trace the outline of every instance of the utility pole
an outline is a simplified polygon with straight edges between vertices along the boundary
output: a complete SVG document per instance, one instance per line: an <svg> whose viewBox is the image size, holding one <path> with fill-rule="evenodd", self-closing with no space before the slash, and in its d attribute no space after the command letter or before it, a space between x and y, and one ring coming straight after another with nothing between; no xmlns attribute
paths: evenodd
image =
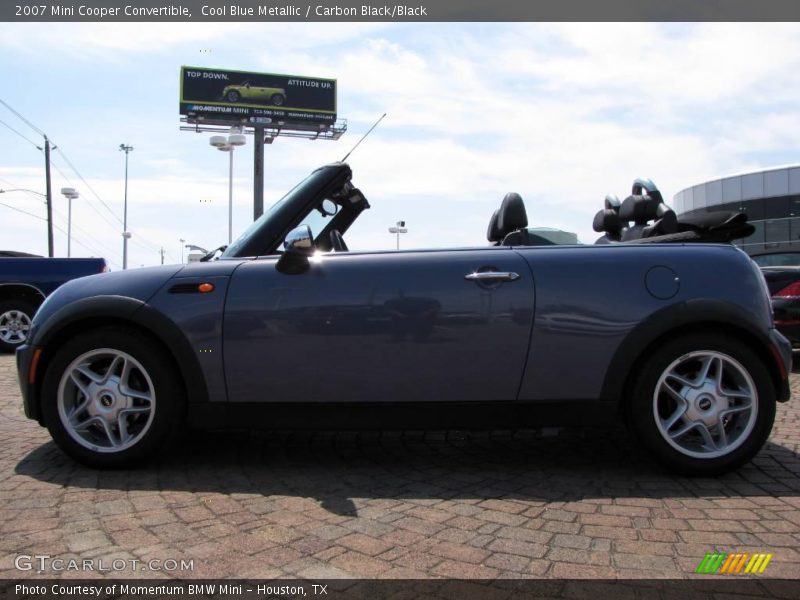
<svg viewBox="0 0 800 600"><path fill-rule="evenodd" d="M160 250L161 260L161 265L165 264L164 263L165 250L162 246Z"/></svg>
<svg viewBox="0 0 800 600"><path fill-rule="evenodd" d="M127 202L128 180L128 154L134 149L133 146L123 144L119 145L119 150L125 152L125 175L124 208L123 231L123 270L127 270L127 253L128 239L130 238L130 234L127 229Z"/></svg>
<svg viewBox="0 0 800 600"><path fill-rule="evenodd" d="M54 257L53 224L52 207L51 177L50 160L50 143L48 137L44 135L45 172L46 178L46 197L47 217L48 239L48 255L50 258Z"/></svg>
<svg viewBox="0 0 800 600"><path fill-rule="evenodd" d="M186 240L180 237L179 241L181 245L181 264L184 264L184 251L185 247L184 245Z"/></svg>

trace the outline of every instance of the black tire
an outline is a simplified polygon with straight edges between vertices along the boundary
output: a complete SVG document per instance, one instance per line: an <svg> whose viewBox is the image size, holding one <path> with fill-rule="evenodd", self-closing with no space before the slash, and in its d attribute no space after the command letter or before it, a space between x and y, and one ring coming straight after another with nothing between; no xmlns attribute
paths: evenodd
<svg viewBox="0 0 800 600"><path fill-rule="evenodd" d="M240 94L237 91L233 90L228 92L227 97L228 101L233 102L238 102L240 98Z"/></svg>
<svg viewBox="0 0 800 600"><path fill-rule="evenodd" d="M119 468L137 465L152 457L172 439L177 438L184 422L185 396L182 382L172 359L162 348L140 332L122 327L107 327L76 336L59 348L47 364L42 387L42 411L44 422L56 444L68 455L80 463L97 468ZM74 360L85 353L105 349L127 354L140 364L152 383L154 400L151 419L138 440L131 446L120 451L106 452L91 449L77 441L65 426L59 412L59 390L62 380L68 381L67 369ZM141 371L136 370L137 375L141 378Z"/></svg>
<svg viewBox="0 0 800 600"><path fill-rule="evenodd" d="M725 335L710 332L682 336L660 346L647 358L626 399L625 414L631 432L657 461L671 471L687 476L714 476L734 470L752 459L764 445L771 431L775 416L776 396L774 385L766 367L756 354L738 339ZM688 455L694 448L679 450L665 439L673 430L668 427L663 435L656 416L657 406L663 409L671 394L660 395L656 406L655 392L662 375L672 367L680 369L685 364L690 371L695 352L729 358L736 362L727 362L725 377L737 376L747 385L747 380L737 368L741 367L754 385L756 414L751 419L750 412L735 413L725 425L726 441L730 439L729 450L720 449L721 455L705 457ZM704 393L701 389L686 405L695 407L692 416L707 414L709 403L713 407L715 401L702 398ZM677 439L676 444L688 445L686 435L695 436L697 444L702 438L701 431L697 429ZM713 440L719 449L719 429L712 431ZM691 418L676 422L678 430L687 425ZM712 450L707 447L695 451L712 454ZM711 367L714 374L718 367Z"/></svg>
<svg viewBox="0 0 800 600"><path fill-rule="evenodd" d="M283 105L285 101L285 97L283 95L279 94L275 94L271 97L271 101L273 105L277 106L281 106Z"/></svg>
<svg viewBox="0 0 800 600"><path fill-rule="evenodd" d="M27 318L26 326L29 326L37 307L32 303L25 299L20 298L7 300L0 302L0 326L5 326L9 327L12 325L8 319L13 313L22 312ZM0 335L0 352L13 352L26 341L27 337L26 333L22 331L4 331ZM14 319L15 324L19 319Z"/></svg>

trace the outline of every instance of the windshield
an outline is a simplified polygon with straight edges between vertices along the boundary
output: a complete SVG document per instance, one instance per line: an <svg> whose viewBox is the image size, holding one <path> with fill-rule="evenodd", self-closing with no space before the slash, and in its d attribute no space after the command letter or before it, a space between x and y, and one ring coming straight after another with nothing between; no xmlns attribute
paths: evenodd
<svg viewBox="0 0 800 600"><path fill-rule="evenodd" d="M332 219L334 215L324 213L320 208L321 204L318 206L305 217L301 223L301 225L307 225L310 229L312 233L312 238L316 240L319 235L325 228Z"/></svg>
<svg viewBox="0 0 800 600"><path fill-rule="evenodd" d="M313 185L319 176L319 170L311 174L296 185L279 200L272 205L264 214L248 226L246 230L228 247L222 255L223 257L236 256L237 250L246 244L249 240L262 226L267 221L285 205L289 203L298 195L304 194L309 186Z"/></svg>

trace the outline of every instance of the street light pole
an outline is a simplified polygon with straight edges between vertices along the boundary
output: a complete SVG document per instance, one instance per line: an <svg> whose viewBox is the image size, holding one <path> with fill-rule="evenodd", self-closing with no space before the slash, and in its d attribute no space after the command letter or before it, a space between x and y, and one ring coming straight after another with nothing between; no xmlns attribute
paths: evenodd
<svg viewBox="0 0 800 600"><path fill-rule="evenodd" d="M134 149L133 146L127 145L123 143L119 145L119 150L125 152L125 176L124 199L123 239L123 270L127 270L127 257L128 239L130 238L130 234L127 229L127 206L128 184L128 155Z"/></svg>
<svg viewBox="0 0 800 600"><path fill-rule="evenodd" d="M231 128L228 136L212 136L209 141L211 145L221 151L229 153L229 194L228 227L228 245L232 244L232 196L233 154L235 147L245 145L246 139L240 127L235 126Z"/></svg>
<svg viewBox="0 0 800 600"><path fill-rule="evenodd" d="M184 248L185 248L184 244L186 240L180 237L179 241L181 245L181 264L184 264Z"/></svg>
<svg viewBox="0 0 800 600"><path fill-rule="evenodd" d="M67 254L68 258L71 257L71 224L72 204L72 200L79 197L79 193L73 188L61 188L61 194L65 196L68 200L68 235Z"/></svg>
<svg viewBox="0 0 800 600"><path fill-rule="evenodd" d="M400 248L400 234L408 233L408 229L405 226L405 221L400 221L396 222L396 226L388 228L388 231L393 234L396 234L396 249L399 250Z"/></svg>

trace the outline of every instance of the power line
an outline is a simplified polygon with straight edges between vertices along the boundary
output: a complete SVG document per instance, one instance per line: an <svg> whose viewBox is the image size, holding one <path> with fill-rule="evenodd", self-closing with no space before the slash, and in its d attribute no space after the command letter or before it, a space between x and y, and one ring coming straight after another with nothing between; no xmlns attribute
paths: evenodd
<svg viewBox="0 0 800 600"><path fill-rule="evenodd" d="M64 160L70 168L87 188L115 220L124 227L124 223L113 211L88 182L78 170L60 146L56 145L51 138L50 141L54 143L53 149L59 151ZM5 100L0 99L0 103L21 120L40 135L47 138L46 134L39 128L8 104ZM150 251L159 252L161 247L153 243L142 237L137 235L136 239L139 244ZM4 122L1 122L7 127L25 139L30 143L40 149L36 144ZM70 179L56 166L59 173L74 187ZM87 204L101 216L104 216L90 203ZM113 227L118 226L104 217L104 220ZM132 234L136 231L128 229ZM166 253L171 256L170 252Z"/></svg>
<svg viewBox="0 0 800 600"><path fill-rule="evenodd" d="M17 191L23 192L28 195L35 198L45 204L47 203L44 199L44 194L41 194L32 190L27 189L15 183L1 177L0 180L4 182L13 188Z"/></svg>
<svg viewBox="0 0 800 600"><path fill-rule="evenodd" d="M2 202L0 202L0 205L33 218L47 222L46 218ZM84 247L91 253L103 258L103 252L97 252L97 250L82 242L80 239L73 235L72 240L79 245ZM55 229L68 236L67 231L58 225L54 225ZM105 259L110 263L118 267L120 265L111 259ZM59 216L63 218L63 214Z"/></svg>
<svg viewBox="0 0 800 600"><path fill-rule="evenodd" d="M85 179L70 160L64 152L59 146L58 150L65 161L73 171L87 187L97 199L116 220L119 224L124 226L124 222L117 216L100 196ZM154 252L159 252L160 246L151 242L140 235L134 230L129 228L128 230L132 235L131 240L134 240L134 243L138 243L147 249ZM116 227L116 224L111 225Z"/></svg>
<svg viewBox="0 0 800 600"><path fill-rule="evenodd" d="M102 256L102 253L98 253L96 250L89 247L78 239L73 235L72 237L72 241L85 248L93 254L98 255L97 257L102 258L108 262L115 262ZM55 229L56 229L65 235L68 235L67 231L58 225L54 225Z"/></svg>
<svg viewBox="0 0 800 600"><path fill-rule="evenodd" d="M17 135L32 145L36 148L39 149L38 145L13 127L4 121L0 120L0 123Z"/></svg>
<svg viewBox="0 0 800 600"><path fill-rule="evenodd" d="M86 195L86 204L102 219L110 226L115 229L118 225L109 219L108 216L97 208L90 197ZM55 162L51 162L60 175L66 179L69 184L73 187L77 187L72 181L58 166Z"/></svg>
<svg viewBox="0 0 800 600"><path fill-rule="evenodd" d="M123 222L111 209L106 203L85 179L69 159L63 150L59 147L57 149L66 162L72 170L106 209L121 225Z"/></svg>
<svg viewBox="0 0 800 600"><path fill-rule="evenodd" d="M115 214L107 204L87 181L70 160L62 148L60 148L53 140L54 150L58 150L65 161L71 169L85 185L96 198L117 221L122 225L122 220ZM10 111L35 131L44 137L47 137L45 133L22 115L1 98L0 102ZM3 124L38 148L36 144L23 135L12 128L4 122ZM63 172L59 171L69 182L69 178L65 176Z"/></svg>
<svg viewBox="0 0 800 600"><path fill-rule="evenodd" d="M104 255L106 251L114 253L102 244L98 243L105 252L98 252L96 248L80 241L74 234L71 238L77 243L87 249L91 252L98 255ZM48 219L18 208L4 203L0 203L1 204L16 211L41 220L45 221ZM4 178L0 178L0 180L8 184L33 197L37 195L35 192L23 189L13 182ZM73 228L78 230L89 238L93 237L91 234L77 224L73 224ZM65 217L62 213L54 208L54 213L64 221ZM119 263L107 257L107 261L119 268ZM63 233L67 233L64 229L59 226L54 227ZM41 197L36 199L41 201Z"/></svg>
<svg viewBox="0 0 800 600"><path fill-rule="evenodd" d="M22 213L40 220L46 221L46 218L36 215L30 212L13 206L2 202L0 202L0 205L4 206L18 212Z"/></svg>
<svg viewBox="0 0 800 600"><path fill-rule="evenodd" d="M72 236L72 240L82 245L96 255L106 257L108 253L114 253L106 247L98 240L93 238L93 235L73 222L71 227L75 230L77 230L88 238L93 239L93 243L97 244L101 251L98 251L98 247L80 242L80 238L73 233ZM54 209L54 213L62 220L62 222L67 220L66 216L58 210ZM117 267L119 264L109 258L106 258L107 262L114 263ZM64 228L58 227L59 231L64 232Z"/></svg>
<svg viewBox="0 0 800 600"><path fill-rule="evenodd" d="M7 103L4 100L0 99L0 103L2 104L10 111L40 135L44 137L46 136L46 134L18 112L12 107Z"/></svg>

